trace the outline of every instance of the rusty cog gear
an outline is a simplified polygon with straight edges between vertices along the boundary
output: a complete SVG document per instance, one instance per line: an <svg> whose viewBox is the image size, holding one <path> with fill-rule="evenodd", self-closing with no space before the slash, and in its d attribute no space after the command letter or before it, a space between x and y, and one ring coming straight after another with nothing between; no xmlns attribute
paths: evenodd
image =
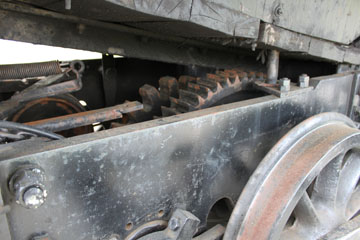
<svg viewBox="0 0 360 240"><path fill-rule="evenodd" d="M129 118L135 122L139 122L156 118L174 115L206 108L214 105L221 100L240 91L249 89L252 82L257 81L265 81L266 75L261 72L248 72L238 69L218 71L214 74L209 73L203 78L196 77L185 75L181 76L177 79L173 77L166 76L159 79L159 90L152 86L146 84L139 89L139 93L142 98L144 109L130 114Z"/></svg>
<svg viewBox="0 0 360 240"><path fill-rule="evenodd" d="M265 79L265 75L259 71L258 73L252 72L247 73L241 70L232 70L218 71L214 74L207 74L205 78L197 78L186 76L179 77L179 98L171 97L170 95L170 107L165 106L161 106L162 116L168 116L202 109L210 107L214 105L221 100L242 90L250 89L250 84L255 81L262 81Z"/></svg>

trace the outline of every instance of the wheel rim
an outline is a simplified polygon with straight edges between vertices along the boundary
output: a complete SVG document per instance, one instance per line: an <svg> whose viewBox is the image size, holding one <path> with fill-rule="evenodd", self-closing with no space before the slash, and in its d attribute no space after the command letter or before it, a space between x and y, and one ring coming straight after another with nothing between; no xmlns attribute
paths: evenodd
<svg viewBox="0 0 360 240"><path fill-rule="evenodd" d="M232 214L224 236L224 240L233 239L316 239L330 231L339 225L349 220L359 210L360 204L359 198L360 152L360 131L356 129L351 120L341 114L331 113L324 113L313 117L303 122L293 129L277 143L262 161L249 180L240 197Z"/></svg>

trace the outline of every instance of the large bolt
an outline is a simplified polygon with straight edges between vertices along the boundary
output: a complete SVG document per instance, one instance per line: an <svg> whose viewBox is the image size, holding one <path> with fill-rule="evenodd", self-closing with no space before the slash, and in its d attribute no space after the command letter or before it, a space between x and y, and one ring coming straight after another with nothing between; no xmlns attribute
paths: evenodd
<svg viewBox="0 0 360 240"><path fill-rule="evenodd" d="M283 15L283 10L281 6L280 5L276 7L274 11L274 15L278 17L282 15Z"/></svg>
<svg viewBox="0 0 360 240"><path fill-rule="evenodd" d="M309 87L309 81L310 77L306 74L301 74L299 77L299 84L300 88L305 88Z"/></svg>
<svg viewBox="0 0 360 240"><path fill-rule="evenodd" d="M179 229L180 225L180 220L178 218L172 217L169 222L168 225L168 227L173 231L177 231L175 230Z"/></svg>
<svg viewBox="0 0 360 240"><path fill-rule="evenodd" d="M290 91L290 81L291 83L290 79L286 78L282 78L281 80L280 78L280 91Z"/></svg>
<svg viewBox="0 0 360 240"><path fill-rule="evenodd" d="M47 196L47 192L45 188L45 175L43 170L39 167L32 165L27 165L21 167L17 169L11 177L9 181L9 188L10 192L14 195L16 203L21 205L26 208L33 209L37 208L42 205L45 201Z"/></svg>

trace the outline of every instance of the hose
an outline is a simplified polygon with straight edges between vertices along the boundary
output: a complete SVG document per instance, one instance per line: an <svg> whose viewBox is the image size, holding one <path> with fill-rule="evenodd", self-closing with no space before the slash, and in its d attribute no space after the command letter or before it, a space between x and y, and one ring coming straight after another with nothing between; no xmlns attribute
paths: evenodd
<svg viewBox="0 0 360 240"><path fill-rule="evenodd" d="M13 129L19 130L33 134L37 135L38 136L44 137L55 140L63 139L64 137L60 135L53 133L41 130L34 127L29 126L19 123L0 120L0 128Z"/></svg>

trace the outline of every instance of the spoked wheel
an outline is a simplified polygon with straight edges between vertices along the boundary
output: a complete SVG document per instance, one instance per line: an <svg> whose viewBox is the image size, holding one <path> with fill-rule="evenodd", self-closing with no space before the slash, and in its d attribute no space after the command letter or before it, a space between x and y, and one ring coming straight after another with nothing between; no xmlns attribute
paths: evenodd
<svg viewBox="0 0 360 240"><path fill-rule="evenodd" d="M252 175L237 202L226 229L224 240L277 239L333 239L329 236L349 236L349 231L357 235L359 231L360 189L359 179L360 173L360 132L349 118L343 115L335 113L323 113L308 119L294 128L277 143L265 157ZM360 239L353 236L350 239Z"/></svg>

